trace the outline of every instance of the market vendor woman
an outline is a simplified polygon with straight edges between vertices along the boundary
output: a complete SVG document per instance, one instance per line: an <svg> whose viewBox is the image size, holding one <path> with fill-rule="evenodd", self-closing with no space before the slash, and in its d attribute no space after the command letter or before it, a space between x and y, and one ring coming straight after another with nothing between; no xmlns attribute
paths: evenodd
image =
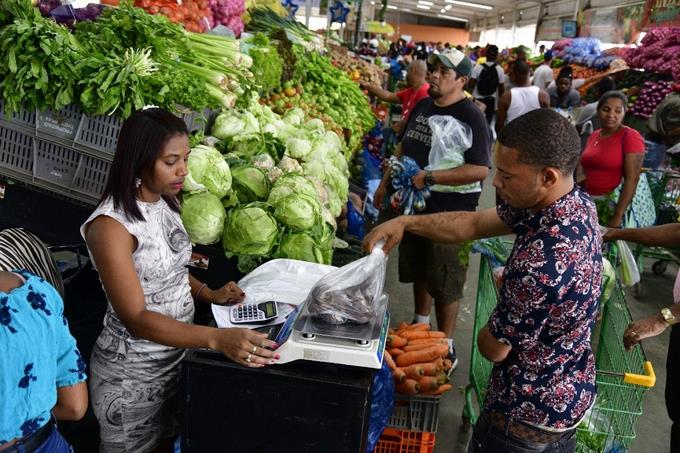
<svg viewBox="0 0 680 453"><path fill-rule="evenodd" d="M181 363L185 348L209 348L221 352L230 359L245 366L261 367L275 360L275 353L265 348L274 346L264 335L247 329L221 329L192 325L195 301L218 304L235 303L245 296L234 282L213 291L188 274L187 266L191 255L191 243L180 220L177 195L187 174L187 159L190 152L186 127L182 120L161 109L151 108L133 114L123 125L102 202L82 226L81 231L109 301L101 332L92 353L90 389L93 410L100 423L101 452L124 452L171 451L172 443L178 431L178 395Z"/></svg>

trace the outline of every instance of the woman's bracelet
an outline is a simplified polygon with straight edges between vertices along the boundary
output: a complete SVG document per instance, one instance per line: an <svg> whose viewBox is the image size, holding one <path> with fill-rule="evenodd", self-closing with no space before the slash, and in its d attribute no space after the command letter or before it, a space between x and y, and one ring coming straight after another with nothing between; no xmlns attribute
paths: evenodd
<svg viewBox="0 0 680 453"><path fill-rule="evenodd" d="M199 297L201 292L203 291L203 289L207 287L207 283L203 283L199 288L194 298L197 302L201 302L200 301Z"/></svg>

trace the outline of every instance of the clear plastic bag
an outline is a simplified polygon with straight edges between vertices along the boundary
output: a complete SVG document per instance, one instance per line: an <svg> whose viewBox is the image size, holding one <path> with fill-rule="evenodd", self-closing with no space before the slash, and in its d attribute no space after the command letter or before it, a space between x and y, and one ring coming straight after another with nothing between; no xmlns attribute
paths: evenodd
<svg viewBox="0 0 680 453"><path fill-rule="evenodd" d="M382 249L382 244L378 243L374 248L371 254L346 265L323 276L312 288L305 303L311 316L318 318L328 323L337 325L350 323L363 324L367 323L376 317L379 300L383 293L387 264L387 258Z"/></svg>
<svg viewBox="0 0 680 453"><path fill-rule="evenodd" d="M470 126L448 115L433 115L427 120L432 132L432 140L430 152L428 156L428 164L425 170L442 170L455 168L465 164L464 152L472 146L473 136ZM478 181L470 184L459 186L448 186L438 185L432 186L431 190L438 192L450 192L469 193L481 191L481 185Z"/></svg>
<svg viewBox="0 0 680 453"><path fill-rule="evenodd" d="M429 163L425 170L451 169L460 166L464 163L464 152L471 147L473 138L471 128L466 124L448 115L433 115L428 119L428 123L432 131L432 138L431 149L428 158Z"/></svg>

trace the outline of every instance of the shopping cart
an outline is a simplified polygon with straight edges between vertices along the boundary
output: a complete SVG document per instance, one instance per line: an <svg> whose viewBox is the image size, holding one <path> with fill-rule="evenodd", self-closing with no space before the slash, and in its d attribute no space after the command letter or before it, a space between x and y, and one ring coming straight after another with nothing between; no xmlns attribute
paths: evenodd
<svg viewBox="0 0 680 453"><path fill-rule="evenodd" d="M577 452L583 453L600 452L604 453L626 451L635 437L635 422L642 413L642 400L646 391L655 385L656 379L652 365L648 362L641 346L637 346L630 351L626 351L623 344L623 334L631 320L629 309L621 286L617 283L616 288L608 301L601 306L602 315L593 333L593 347L596 357L598 395L595 404L577 428ZM485 256L481 256L470 370L470 382L465 390L466 403L463 412L464 428L475 423L486 396L486 389L493 365L481 355L477 347L477 334L487 321L498 300L498 293L489 259Z"/></svg>
<svg viewBox="0 0 680 453"><path fill-rule="evenodd" d="M660 225L677 222L680 214L680 172L673 170L645 170L654 202L656 213L656 224ZM652 271L657 275L661 275L666 271L669 261L680 265L680 252L660 247L646 247L642 245L637 245L634 252L640 271L644 269L644 258L650 258L655 260L652 266ZM639 284L636 288L636 296L640 296L640 289Z"/></svg>

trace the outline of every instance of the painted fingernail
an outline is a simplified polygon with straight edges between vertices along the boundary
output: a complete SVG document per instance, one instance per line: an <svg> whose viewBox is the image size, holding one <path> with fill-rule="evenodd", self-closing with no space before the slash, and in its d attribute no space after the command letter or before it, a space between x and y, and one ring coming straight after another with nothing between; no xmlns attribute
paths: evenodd
<svg viewBox="0 0 680 453"><path fill-rule="evenodd" d="M274 360L270 360L268 363L271 365L275 364L275 361Z"/></svg>
<svg viewBox="0 0 680 453"><path fill-rule="evenodd" d="M281 358L280 355L276 354L278 355L275 355L275 359L277 359L277 360Z"/></svg>
<svg viewBox="0 0 680 453"><path fill-rule="evenodd" d="M273 343L272 346L272 348L278 348L279 345L277 343Z"/></svg>
<svg viewBox="0 0 680 453"><path fill-rule="evenodd" d="M243 292L240 293L241 296L245 296L245 293Z"/></svg>

